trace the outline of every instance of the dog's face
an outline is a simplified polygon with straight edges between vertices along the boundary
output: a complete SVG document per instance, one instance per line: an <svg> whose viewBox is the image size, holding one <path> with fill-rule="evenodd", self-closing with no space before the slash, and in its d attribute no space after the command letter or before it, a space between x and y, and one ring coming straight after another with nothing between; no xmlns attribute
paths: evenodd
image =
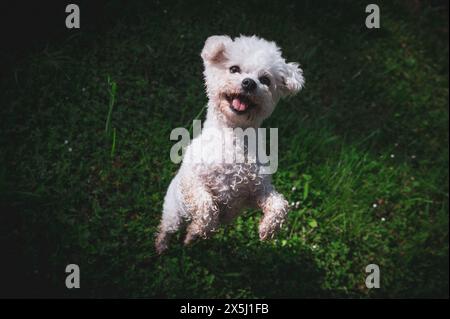
<svg viewBox="0 0 450 319"><path fill-rule="evenodd" d="M206 41L201 54L205 68L204 73L208 97L211 102L209 107L215 107L228 126L237 127L259 126L263 120L270 116L280 98L295 94L302 88L304 81L301 70L296 63L286 63L279 49L274 42L269 42L255 36L251 37L241 36L233 40L227 36L211 36Z"/></svg>

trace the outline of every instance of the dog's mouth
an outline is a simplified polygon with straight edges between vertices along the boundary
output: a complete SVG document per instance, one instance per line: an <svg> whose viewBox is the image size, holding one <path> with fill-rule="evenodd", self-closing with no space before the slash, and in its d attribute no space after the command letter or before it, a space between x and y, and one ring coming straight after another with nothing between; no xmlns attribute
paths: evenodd
<svg viewBox="0 0 450 319"><path fill-rule="evenodd" d="M234 113L239 114L244 114L246 113L255 106L255 104L249 96L242 94L239 93L235 94L227 94L225 95L225 99L229 102L230 108Z"/></svg>

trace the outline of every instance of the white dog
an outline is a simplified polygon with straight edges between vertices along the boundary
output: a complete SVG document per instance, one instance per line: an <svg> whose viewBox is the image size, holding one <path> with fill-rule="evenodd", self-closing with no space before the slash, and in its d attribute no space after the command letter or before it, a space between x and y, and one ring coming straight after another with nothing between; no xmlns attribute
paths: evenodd
<svg viewBox="0 0 450 319"><path fill-rule="evenodd" d="M258 162L226 162L220 159L207 160L224 151L228 155L241 145L240 137L234 133L233 128L258 128L266 118L270 116L280 98L295 94L302 88L304 81L302 71L296 63L286 63L277 45L255 36L249 37L243 36L233 39L227 36L211 36L206 41L201 54L204 64L204 75L209 102L204 129L214 128L223 132L221 139L213 138L204 132L187 147L180 170L171 182L165 197L161 222L156 240L156 249L159 254L167 249L171 234L177 231L184 222L189 223L184 243L188 244L198 237L207 237L215 231L221 222L229 222L245 207L259 207L264 215L259 226L259 235L261 240L271 238L282 225L288 211L288 202L272 187L270 175L261 173ZM255 157L245 149L246 157ZM196 158L195 162L186 158Z"/></svg>

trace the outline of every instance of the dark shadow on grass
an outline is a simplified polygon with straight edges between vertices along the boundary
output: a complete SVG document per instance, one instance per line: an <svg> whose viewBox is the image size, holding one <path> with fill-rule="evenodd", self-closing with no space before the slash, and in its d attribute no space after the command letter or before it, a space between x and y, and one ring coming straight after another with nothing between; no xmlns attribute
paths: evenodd
<svg viewBox="0 0 450 319"><path fill-rule="evenodd" d="M214 277L214 286L216 291L224 293L221 297L249 297L245 294L245 290L251 293L251 297L266 298L304 298L329 297L331 293L322 288L324 273L315 262L310 250L305 247L283 246L275 246L269 243L256 243L248 246L243 242L236 246L234 241L230 237L227 241L213 239L197 243L194 247L187 248L190 256L199 263L205 265ZM227 294L228 290L233 293Z"/></svg>

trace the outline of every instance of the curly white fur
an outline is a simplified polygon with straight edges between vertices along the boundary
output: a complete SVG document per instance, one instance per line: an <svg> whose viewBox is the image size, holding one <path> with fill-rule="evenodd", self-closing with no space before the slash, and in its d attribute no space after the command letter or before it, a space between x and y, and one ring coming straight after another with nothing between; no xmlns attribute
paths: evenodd
<svg viewBox="0 0 450 319"><path fill-rule="evenodd" d="M236 151L242 137L229 128L257 128L273 111L280 98L295 94L302 88L304 82L302 71L296 63L286 63L277 45L255 36L249 37L243 36L233 39L227 36L211 36L206 41L201 54L205 68L204 73L207 95L209 100L207 115L202 134L193 140L187 149L180 169L170 184L164 202L162 218L156 240L156 250L160 253L167 249L171 234L177 231L184 222L189 223L185 243L188 244L198 237L207 237L213 233L221 222L229 222L245 207L259 207L264 214L259 227L259 235L262 240L272 237L281 226L288 212L288 204L284 197L275 190L271 183L271 176L260 172L258 162L249 160L254 154L246 152L247 161L243 163L231 162L224 162L223 158ZM251 92L243 90L243 79L251 79L256 85ZM206 132L209 127L223 132L220 139ZM221 152L225 152L223 157L215 157ZM194 161L186 159L198 159Z"/></svg>

